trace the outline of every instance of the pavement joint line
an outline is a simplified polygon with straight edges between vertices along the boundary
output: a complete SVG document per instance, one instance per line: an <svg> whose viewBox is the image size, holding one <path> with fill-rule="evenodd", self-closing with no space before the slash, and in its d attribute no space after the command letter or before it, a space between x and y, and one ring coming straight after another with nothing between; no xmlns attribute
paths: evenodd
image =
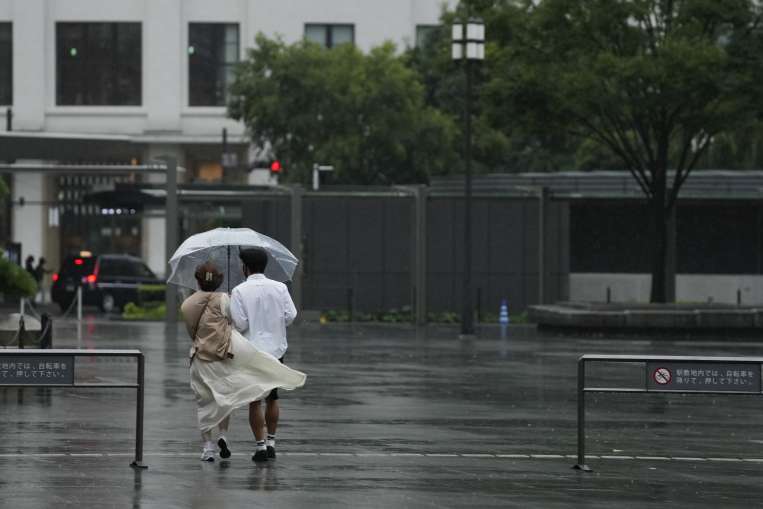
<svg viewBox="0 0 763 509"><path fill-rule="evenodd" d="M291 452L279 452L279 455L288 456L316 457L320 456L331 457L420 457L443 458L479 458L486 459L491 458L514 459L576 459L577 455L567 454L533 454L511 453L504 454L478 453L354 453L332 452L305 452L293 451ZM736 462L763 463L763 458L688 457L676 456L639 456L617 455L586 455L586 460L620 460L695 462ZM129 452L114 452L96 453L88 452L82 453L73 452L69 453L0 453L0 458L15 458L84 457L98 458L109 457L131 457L135 453ZM150 452L143 455L149 457L197 457L197 452ZM248 456L243 453L233 453L233 456Z"/></svg>

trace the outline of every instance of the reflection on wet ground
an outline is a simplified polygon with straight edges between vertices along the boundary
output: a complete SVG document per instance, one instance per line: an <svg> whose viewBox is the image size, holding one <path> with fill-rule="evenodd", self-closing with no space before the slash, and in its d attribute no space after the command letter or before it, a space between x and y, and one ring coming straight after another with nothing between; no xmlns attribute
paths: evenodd
<svg viewBox="0 0 763 509"><path fill-rule="evenodd" d="M583 353L730 355L762 355L763 349L753 341L685 341L581 339L539 336L532 328L485 328L478 339L459 340L455 328L435 327L417 330L406 326L305 325L291 331L288 364L309 374L306 387L282 397L282 422L278 435L279 459L260 467L249 460L253 447L244 410L235 415L230 437L234 454L230 460L207 464L200 462L193 397L188 386L187 338L179 329L167 331L162 324L91 321L79 346L74 322L56 324L56 347L139 348L146 354L145 460L150 469L136 473L128 467L134 445L135 393L131 390L0 388L3 439L0 443L0 507L132 507L136 508L207 507L639 507L650 504L701 507L756 505L763 492L758 483L763 465L763 434L758 425L762 400L758 396L592 395L588 401L588 448L595 473L585 474L570 470L576 450L576 358ZM76 366L78 380L133 380L136 366L124 360L84 360ZM613 384L638 384L643 372L609 366L591 372L592 379Z"/></svg>

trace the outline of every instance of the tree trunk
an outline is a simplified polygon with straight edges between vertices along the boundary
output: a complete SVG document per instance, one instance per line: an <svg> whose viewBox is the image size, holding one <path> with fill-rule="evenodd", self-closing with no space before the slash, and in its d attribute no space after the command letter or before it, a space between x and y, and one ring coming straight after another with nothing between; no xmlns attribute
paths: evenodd
<svg viewBox="0 0 763 509"><path fill-rule="evenodd" d="M666 181L665 172L662 172L662 176L656 179L654 193L651 198L649 205L651 218L652 250L651 292L650 303L667 303L666 267L667 249L667 224L668 216L666 208Z"/></svg>

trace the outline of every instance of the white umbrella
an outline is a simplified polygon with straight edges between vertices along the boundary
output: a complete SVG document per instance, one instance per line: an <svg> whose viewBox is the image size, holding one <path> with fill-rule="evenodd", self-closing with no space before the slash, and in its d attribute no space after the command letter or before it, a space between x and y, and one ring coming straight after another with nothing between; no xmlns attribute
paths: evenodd
<svg viewBox="0 0 763 509"><path fill-rule="evenodd" d="M276 240L248 228L219 228L194 235L184 241L169 260L171 272L168 282L182 287L198 290L198 286L194 275L196 268L203 263L212 261L225 276L223 287L229 291L244 280L239 254L242 249L260 247L268 253L268 262L265 275L271 279L283 282L290 281L299 261L292 253Z"/></svg>

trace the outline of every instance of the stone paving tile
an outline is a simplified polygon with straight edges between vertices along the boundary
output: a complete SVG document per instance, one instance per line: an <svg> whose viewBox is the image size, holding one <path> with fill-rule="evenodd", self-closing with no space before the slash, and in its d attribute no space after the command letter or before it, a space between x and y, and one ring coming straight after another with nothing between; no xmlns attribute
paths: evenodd
<svg viewBox="0 0 763 509"><path fill-rule="evenodd" d="M229 436L234 453L232 460L205 464L200 461L193 397L188 386L187 337L156 323L127 323L90 319L79 342L73 321L56 323L55 347L108 348L139 348L146 354L145 461L150 469L140 472L131 470L135 428L135 390L0 388L0 423L4 432L0 447L0 508L77 507L185 508L250 507L665 507L754 507L763 496L759 481L763 464L763 433L759 428L760 397L748 396L591 395L588 404L588 474L572 470L576 449L576 358L583 353L760 355L760 345L748 341L652 342L644 339L611 341L542 336L527 328L512 328L503 340L496 328L483 329L480 339L459 340L455 329L438 326L419 331L406 326L306 325L291 331L288 364L309 374L306 387L282 397L282 423L278 435L279 459L261 467L250 462L252 443L244 411L237 412ZM133 381L134 364L112 360L79 360L78 381ZM592 371L593 380L638 385L639 371L605 368Z"/></svg>

